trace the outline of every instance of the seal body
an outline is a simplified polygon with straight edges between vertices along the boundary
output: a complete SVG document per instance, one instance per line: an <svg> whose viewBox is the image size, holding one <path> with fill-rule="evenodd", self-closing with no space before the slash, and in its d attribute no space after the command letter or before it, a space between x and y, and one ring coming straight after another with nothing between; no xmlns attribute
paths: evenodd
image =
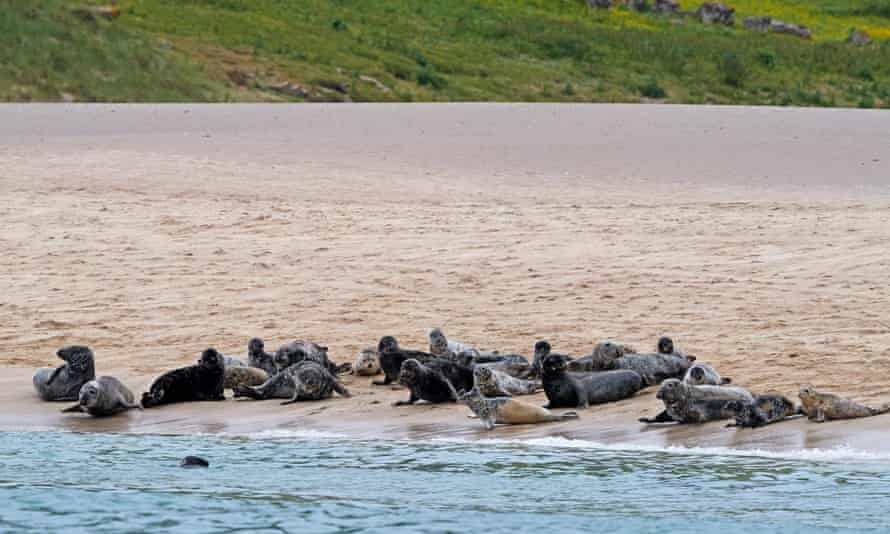
<svg viewBox="0 0 890 534"><path fill-rule="evenodd" d="M540 381L522 380L484 366L477 366L474 370L475 387L479 393L486 397L509 397L515 395L525 395L532 394L543 386Z"/></svg>
<svg viewBox="0 0 890 534"><path fill-rule="evenodd" d="M226 366L224 372L224 389L235 389L237 385L255 386L263 384L269 377L266 371L258 368L245 366L243 367L230 367Z"/></svg>
<svg viewBox="0 0 890 534"><path fill-rule="evenodd" d="M399 383L409 388L411 397L406 401L397 401L394 406L409 405L421 400L434 403L457 402L458 394L454 386L441 371L428 367L416 359L410 358L403 362L399 375Z"/></svg>
<svg viewBox="0 0 890 534"><path fill-rule="evenodd" d="M461 400L474 412L489 430L493 429L496 424L531 424L569 420L578 418L578 414L573 412L562 414L555 414L544 408L533 404L520 401L507 397L485 397L476 388L461 396Z"/></svg>
<svg viewBox="0 0 890 534"><path fill-rule="evenodd" d="M481 367L485 367L516 378L527 378L532 372L532 368L528 361L524 356L516 354L492 354L472 355L464 353L456 358L457 362L466 367L473 369Z"/></svg>
<svg viewBox="0 0 890 534"><path fill-rule="evenodd" d="M819 392L811 385L807 385L800 388L799 395L802 403L801 410L810 420L818 423L833 420L859 418L872 416L890 412L890 403L878 408L873 408L833 394Z"/></svg>
<svg viewBox="0 0 890 534"><path fill-rule="evenodd" d="M590 355L573 360L568 363L568 370L574 372L593 372L605 370L613 370L618 368L614 361L626 354L626 350L624 346L610 341L603 341L595 345Z"/></svg>
<svg viewBox="0 0 890 534"><path fill-rule="evenodd" d="M182 459L180 463L180 467L185 468L205 468L209 467L209 462L205 459L200 457L194 456L187 456Z"/></svg>
<svg viewBox="0 0 890 534"><path fill-rule="evenodd" d="M528 373L527 378L541 378L543 373L543 362L545 358L551 354L552 348L549 342L540 339L534 346L534 354L530 372ZM574 359L564 354L552 353L563 358L568 362L572 361Z"/></svg>
<svg viewBox="0 0 890 534"><path fill-rule="evenodd" d="M706 364L695 364L690 367L684 376L683 381L691 385L712 385L716 386L725 385L731 383L731 379L723 377L712 367Z"/></svg>
<svg viewBox="0 0 890 534"><path fill-rule="evenodd" d="M335 375L339 371L338 366L329 360L327 353L329 348L312 342L298 340L281 346L276 352L274 358L277 367L279 371L283 370L293 365L302 361L313 361L319 364Z"/></svg>
<svg viewBox="0 0 890 534"><path fill-rule="evenodd" d="M381 370L380 366L379 357L377 350L371 347L362 350L357 357L355 362L353 365L353 373L359 376L373 376L379 374Z"/></svg>
<svg viewBox="0 0 890 534"><path fill-rule="evenodd" d="M447 339L447 338L440 328L433 328L429 334L429 353L441 358L451 359L462 354L479 355L480 353L477 349L468 344L458 342Z"/></svg>
<svg viewBox="0 0 890 534"><path fill-rule="evenodd" d="M86 383L95 379L95 365L93 352L87 346L66 346L57 351L57 356L66 363L54 369L38 369L33 378L33 384L39 396L46 401L78 401L81 387Z"/></svg>
<svg viewBox="0 0 890 534"><path fill-rule="evenodd" d="M378 343L378 350L380 366L384 373L384 379L381 381L374 381L373 384L378 385L387 385L398 380L403 362L409 359L414 359L421 363L427 363L437 358L432 354L419 351L401 349L398 344L397 340L391 336L384 336Z"/></svg>
<svg viewBox="0 0 890 534"><path fill-rule="evenodd" d="M194 401L212 401L225 400L223 391L225 366L223 356L212 347L203 352L201 357L197 364L167 372L156 379L152 384L149 391L143 394L141 403L144 408L148 408L164 404Z"/></svg>
<svg viewBox="0 0 890 534"><path fill-rule="evenodd" d="M429 369L439 372L449 381L458 393L468 391L474 387L474 374L473 369L445 359L437 358L430 361L425 364Z"/></svg>
<svg viewBox="0 0 890 534"><path fill-rule="evenodd" d="M275 355L265 352L265 348L264 341L260 338L250 338L248 345L248 366L264 370L270 377L277 373L278 369L275 363Z"/></svg>
<svg viewBox="0 0 890 534"><path fill-rule="evenodd" d="M612 402L628 398L637 393L643 387L642 379L638 373L628 370L607 371L595 373L573 373L567 371L568 360L566 356L555 354L549 354L542 363L542 383L549 402L546 408L572 407L585 408L591 405Z"/></svg>
<svg viewBox="0 0 890 534"><path fill-rule="evenodd" d="M754 402L754 396L749 392L741 388L718 386L694 386L675 378L664 380L655 396L664 402L665 409L654 418L640 418L640 422L649 423L664 423L668 422L689 423L701 423L709 421L732 418L734 414L726 405L731 401Z"/></svg>
<svg viewBox="0 0 890 534"><path fill-rule="evenodd" d="M672 378L683 379L692 362L685 357L675 354L627 354L615 360L616 369L626 369L635 371L642 376L645 387L657 385L667 379Z"/></svg>
<svg viewBox="0 0 890 534"><path fill-rule="evenodd" d="M140 405L134 402L134 395L128 388L115 377L107 376L102 376L88 382L81 387L77 404L62 412L84 412L95 417L104 417L114 415L134 408L141 409Z"/></svg>
<svg viewBox="0 0 890 534"><path fill-rule="evenodd" d="M271 398L289 398L283 405L304 401L320 400L330 398L334 391L344 397L352 396L347 389L324 367L315 361L304 360L293 365L272 377L262 384L257 386L239 385L234 388L234 397L247 397L259 400L263 400Z"/></svg>
<svg viewBox="0 0 890 534"><path fill-rule="evenodd" d="M726 408L732 413L735 423L726 426L734 426L746 428L755 428L781 421L796 414L797 410L792 401L779 394L756 395L754 402L730 401L726 404Z"/></svg>

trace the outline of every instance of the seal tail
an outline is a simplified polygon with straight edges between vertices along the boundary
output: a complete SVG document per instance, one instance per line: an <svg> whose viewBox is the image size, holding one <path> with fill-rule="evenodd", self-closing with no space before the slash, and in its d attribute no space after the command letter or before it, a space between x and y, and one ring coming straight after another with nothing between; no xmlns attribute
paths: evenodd
<svg viewBox="0 0 890 534"><path fill-rule="evenodd" d="M82 411L81 406L79 403L69 407L62 410L61 409L61 413L78 413Z"/></svg>
<svg viewBox="0 0 890 534"><path fill-rule="evenodd" d="M890 403L885 403L885 404L878 408L868 408L872 415L877 415L884 414L890 412Z"/></svg>
<svg viewBox="0 0 890 534"><path fill-rule="evenodd" d="M244 385L237 385L233 390L234 398L242 397L246 397L254 399L259 399L261 398L259 394L252 387Z"/></svg>

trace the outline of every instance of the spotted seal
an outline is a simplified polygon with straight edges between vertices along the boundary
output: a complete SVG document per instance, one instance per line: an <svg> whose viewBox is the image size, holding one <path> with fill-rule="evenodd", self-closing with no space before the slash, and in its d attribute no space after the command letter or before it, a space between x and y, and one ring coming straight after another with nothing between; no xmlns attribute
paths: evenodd
<svg viewBox="0 0 890 534"><path fill-rule="evenodd" d="M353 374L360 376L373 376L379 374L381 370L379 359L379 356L376 349L371 346L360 351L353 366Z"/></svg>
<svg viewBox="0 0 890 534"><path fill-rule="evenodd" d="M754 402L735 400L727 402L725 407L733 416L736 422L725 425L729 427L755 428L782 421L799 413L793 402L779 394L756 395Z"/></svg>
<svg viewBox="0 0 890 534"><path fill-rule="evenodd" d="M264 370L268 376L272 376L278 372L278 368L275 362L275 355L265 352L265 346L264 342L261 338L256 337L249 339L248 346L248 366Z"/></svg>
<svg viewBox="0 0 890 534"><path fill-rule="evenodd" d="M510 397L514 395L525 395L532 394L543 386L540 381L534 381L518 379L485 366L478 366L473 369L475 383L475 387L484 397Z"/></svg>
<svg viewBox="0 0 890 534"><path fill-rule="evenodd" d="M890 403L886 404L879 408L873 408L833 394L819 392L813 385L806 385L800 388L799 397L802 403L801 410L810 420L819 423L834 420L868 417L890 412Z"/></svg>
<svg viewBox="0 0 890 534"><path fill-rule="evenodd" d="M679 379L671 378L663 381L656 394L656 398L663 401L666 409L653 418L640 418L639 421L645 423L666 423L670 422L687 423L701 423L709 421L732 418L734 414L727 409L727 402L737 400L748 402L754 402L754 396L748 391L741 388L721 386L697 386L688 384Z"/></svg>
<svg viewBox="0 0 890 534"><path fill-rule="evenodd" d="M253 367L230 367L226 366L224 372L224 389L235 389L236 386L240 385L255 386L263 384L269 377L268 373L262 369Z"/></svg>
<svg viewBox="0 0 890 534"><path fill-rule="evenodd" d="M377 385L387 385L398 380L401 367L404 361L410 359L414 359L421 363L427 363L437 358L432 354L419 351L401 349L396 339L392 336L385 336L380 339L377 349L381 368L384 373L384 379L381 381L373 381L372 384Z"/></svg>
<svg viewBox="0 0 890 534"><path fill-rule="evenodd" d="M397 401L394 406L410 405L422 400L432 403L456 402L458 398L458 393L452 384L441 371L430 368L412 357L402 363L399 375L399 383L409 388L411 397L405 401Z"/></svg>
<svg viewBox="0 0 890 534"><path fill-rule="evenodd" d="M330 371L317 362L309 360L304 360L294 364L270 378L259 386L238 385L233 390L235 397L247 397L259 400L274 398L283 398L290 399L280 404L285 405L303 401L323 400L331 397L333 392L337 392L341 397L351 397L350 393L337 379Z"/></svg>
<svg viewBox="0 0 890 534"><path fill-rule="evenodd" d="M39 369L33 377L33 384L40 398L46 401L78 401L81 386L95 378L95 359L92 350L87 346L71 345L57 351L56 355L66 363L54 369L49 368Z"/></svg>
<svg viewBox="0 0 890 534"><path fill-rule="evenodd" d="M642 387L642 379L638 373L628 370L605 371L594 373L576 373L567 371L568 357L558 354L550 354L542 361L542 384L549 402L545 408L573 407L586 408L591 405L612 402L628 398L637 393Z"/></svg>
<svg viewBox="0 0 890 534"><path fill-rule="evenodd" d="M275 352L274 360L279 372L301 361L313 361L323 366L330 372L336 374L337 370L337 366L330 361L327 354L329 348L313 342L298 340L283 345Z"/></svg>
<svg viewBox="0 0 890 534"><path fill-rule="evenodd" d="M695 364L690 367L684 376L683 381L692 385L712 385L716 386L730 384L732 378L723 377L712 367L706 364Z"/></svg>
<svg viewBox="0 0 890 534"><path fill-rule="evenodd" d="M102 417L114 415L132 409L143 409L140 405L134 402L134 395L127 387L116 378L111 376L101 376L84 384L80 389L78 403L62 411L63 413L78 412L84 412L95 417Z"/></svg>
<svg viewBox="0 0 890 534"><path fill-rule="evenodd" d="M207 348L202 354L196 365L188 366L170 371L155 379L148 392L143 393L141 403L144 408L148 408L164 404L194 401L217 401L226 400L223 391L225 367L223 357L215 348Z"/></svg>
<svg viewBox="0 0 890 534"><path fill-rule="evenodd" d="M529 403L524 402L507 397L487 397L482 395L479 390L475 388L465 393L460 398L484 424L488 430L494 429L495 424L531 424L562 421L580 418L576 412L569 412L562 414L554 414L545 408Z"/></svg>

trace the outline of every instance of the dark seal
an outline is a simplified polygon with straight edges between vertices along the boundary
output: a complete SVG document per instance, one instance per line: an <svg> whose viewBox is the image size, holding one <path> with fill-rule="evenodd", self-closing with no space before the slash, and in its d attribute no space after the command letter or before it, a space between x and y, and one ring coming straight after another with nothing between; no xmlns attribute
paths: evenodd
<svg viewBox="0 0 890 534"><path fill-rule="evenodd" d="M209 467L209 462L205 459L200 457L194 456L187 456L182 459L180 463L180 467L185 468L205 468Z"/></svg>
<svg viewBox="0 0 890 534"><path fill-rule="evenodd" d="M409 388L410 396L408 400L395 402L394 406L410 405L421 400L434 403L456 402L458 398L458 393L450 381L439 371L426 366L415 359L408 359L403 362L399 376L399 383Z"/></svg>
<svg viewBox="0 0 890 534"><path fill-rule="evenodd" d="M642 387L642 379L638 373L628 370L605 371L594 373L575 373L567 371L568 358L564 355L550 354L542 362L542 377L543 387L549 402L546 408L586 408L591 405L612 402L628 398L637 393Z"/></svg>
<svg viewBox="0 0 890 534"><path fill-rule="evenodd" d="M746 402L753 402L755 397L749 392L741 388L720 386L694 386L677 379L673 378L663 381L656 394L656 398L663 401L665 409L654 418L640 418L639 421L645 423L699 423L732 418L734 414L727 406L730 401L740 400Z"/></svg>
<svg viewBox="0 0 890 534"><path fill-rule="evenodd" d="M93 352L87 346L66 346L57 351L57 356L66 363L55 369L46 368L38 370L33 377L33 384L39 395L44 401L78 401L81 387L86 383L95 379L95 365Z"/></svg>
<svg viewBox="0 0 890 534"><path fill-rule="evenodd" d="M330 398L334 391L344 397L351 397L350 393L337 379L330 371L315 361L305 360L297 363L270 378L264 383L258 386L238 385L233 389L234 397L247 397L259 400L274 398L285 398L290 399L280 404L285 405L301 401L312 401Z"/></svg>
<svg viewBox="0 0 890 534"><path fill-rule="evenodd" d="M782 421L799 413L799 409L787 398L779 394L756 395L754 402L736 400L727 402L726 407L736 421L727 425L727 427L756 428Z"/></svg>
<svg viewBox="0 0 890 534"><path fill-rule="evenodd" d="M438 358L432 354L419 351L401 349L396 339L392 336L385 336L380 339L377 350L379 355L380 366L384 373L384 379L381 381L373 381L372 384L377 385L387 385L398 380L402 365L407 359L414 359L421 363L428 363Z"/></svg>
<svg viewBox="0 0 890 534"><path fill-rule="evenodd" d="M270 377L277 373L278 369L275 363L275 359L273 354L265 352L265 347L264 342L261 338L255 337L249 340L248 345L248 366L258 368L264 370Z"/></svg>
<svg viewBox="0 0 890 534"><path fill-rule="evenodd" d="M165 404L194 401L216 401L225 400L224 393L224 363L223 356L213 348L208 348L202 354L197 364L173 370L162 375L153 382L148 392L142 394L142 404L143 408L148 408Z"/></svg>

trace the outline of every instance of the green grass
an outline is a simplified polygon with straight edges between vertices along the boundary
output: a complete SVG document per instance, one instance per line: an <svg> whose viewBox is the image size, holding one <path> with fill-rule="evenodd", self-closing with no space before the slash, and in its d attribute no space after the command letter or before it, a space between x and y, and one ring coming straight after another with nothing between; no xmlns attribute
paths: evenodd
<svg viewBox="0 0 890 534"><path fill-rule="evenodd" d="M51 98L62 90L86 99L141 100L278 100L288 98L268 89L275 82L288 81L310 90L307 100L398 101L562 101L703 103L890 107L890 25L878 0L857 2L857 9L845 9L849 0L729 0L739 12L739 28L707 27L687 18L662 18L617 8L607 12L591 10L580 0L305 0L123 0L121 18L91 30L63 15L43 14L35 27L51 26L77 39L73 47L69 41L69 62L104 65L99 71L116 77L113 93L85 68L57 71L47 44L19 49L16 71L0 70L0 96L17 100L16 93L4 88L5 79L18 81L30 68L32 98ZM814 43L787 36L754 34L741 29L741 16L760 13L813 27ZM852 26L868 29L879 41L865 48L842 42ZM2 39L19 39L33 31L6 20ZM130 63L136 52L151 69L137 84L141 71ZM229 80L233 73L249 73L250 82L239 86ZM172 44L172 51L158 47L161 40ZM37 2L49 7L73 2ZM92 42L100 33L102 45Z"/></svg>

